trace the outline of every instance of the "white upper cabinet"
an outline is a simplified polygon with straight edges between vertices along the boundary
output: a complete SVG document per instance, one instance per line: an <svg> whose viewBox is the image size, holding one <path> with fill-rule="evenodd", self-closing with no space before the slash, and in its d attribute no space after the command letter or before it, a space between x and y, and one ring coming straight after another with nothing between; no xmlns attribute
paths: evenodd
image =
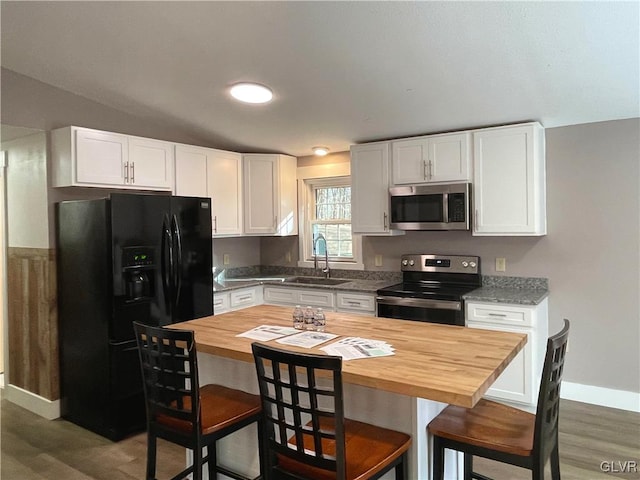
<svg viewBox="0 0 640 480"><path fill-rule="evenodd" d="M241 235L243 231L243 202L242 179L242 155L238 153L218 150L214 150L207 160L207 184L212 200L212 224L214 236L224 236Z"/></svg>
<svg viewBox="0 0 640 480"><path fill-rule="evenodd" d="M285 236L298 234L297 217L297 183L296 179L297 159L291 156L275 154L244 154L243 159L244 193L244 233L254 235L272 235Z"/></svg>
<svg viewBox="0 0 640 480"><path fill-rule="evenodd" d="M351 161L352 231L357 234L374 235L392 235L405 233L389 229L389 170L390 142L385 142L375 143L351 146Z"/></svg>
<svg viewBox="0 0 640 480"><path fill-rule="evenodd" d="M212 236L230 236L242 234L242 200L242 155L238 153L207 148L184 145L176 145L176 170L175 174L176 182L175 191L176 195L202 197L210 197L212 201Z"/></svg>
<svg viewBox="0 0 640 480"><path fill-rule="evenodd" d="M173 182L174 156L174 144L162 141L144 138L130 136L128 139L129 161L129 184L137 186L135 188L172 190Z"/></svg>
<svg viewBox="0 0 640 480"><path fill-rule="evenodd" d="M544 129L538 122L518 125L484 129L473 132L474 161L473 194L475 212L473 234L479 236L533 236L546 234L546 197Z"/></svg>
<svg viewBox="0 0 640 480"><path fill-rule="evenodd" d="M471 136L470 132L458 133L426 136L401 140L392 141L392 184L396 185L470 181L470 150Z"/></svg>
<svg viewBox="0 0 640 480"><path fill-rule="evenodd" d="M77 127L66 127L52 131L52 186L57 187L77 186L117 188L126 189L171 191L173 183L174 156L172 143Z"/></svg>
<svg viewBox="0 0 640 480"><path fill-rule="evenodd" d="M207 187L207 157L209 153L209 149L185 145L176 145L175 158L175 194L181 196L204 197L210 197Z"/></svg>

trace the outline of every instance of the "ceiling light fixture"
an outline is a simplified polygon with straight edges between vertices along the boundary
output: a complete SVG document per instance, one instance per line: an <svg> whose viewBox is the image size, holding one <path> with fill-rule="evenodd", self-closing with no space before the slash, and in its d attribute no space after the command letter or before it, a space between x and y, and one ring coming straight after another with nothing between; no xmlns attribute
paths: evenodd
<svg viewBox="0 0 640 480"><path fill-rule="evenodd" d="M272 91L266 86L255 83L239 83L232 86L229 93L237 100L247 103L257 104L269 102L273 97Z"/></svg>
<svg viewBox="0 0 640 480"><path fill-rule="evenodd" d="M320 146L316 146L312 148L312 149L315 155L320 156L324 156L328 154L329 153L329 149L328 147Z"/></svg>

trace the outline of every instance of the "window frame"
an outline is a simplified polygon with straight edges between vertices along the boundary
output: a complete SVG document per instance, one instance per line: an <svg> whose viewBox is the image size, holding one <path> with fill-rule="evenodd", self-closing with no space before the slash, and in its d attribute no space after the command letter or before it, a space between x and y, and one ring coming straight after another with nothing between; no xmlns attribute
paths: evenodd
<svg viewBox="0 0 640 480"><path fill-rule="evenodd" d="M312 223L315 218L315 189L318 188L336 186L336 187L351 186L351 179L349 175L337 175L328 177L319 177L301 178L299 184L299 256L298 267L314 268L314 261L311 235L312 229ZM329 257L329 267L339 269L357 269L362 270L364 266L362 259L362 235L352 234L352 258ZM319 261L324 265L324 257L319 257Z"/></svg>

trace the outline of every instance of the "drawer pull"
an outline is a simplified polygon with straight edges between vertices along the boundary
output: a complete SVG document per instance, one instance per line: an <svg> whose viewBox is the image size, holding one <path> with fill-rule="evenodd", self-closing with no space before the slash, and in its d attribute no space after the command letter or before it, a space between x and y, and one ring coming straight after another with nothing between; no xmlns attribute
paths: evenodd
<svg viewBox="0 0 640 480"><path fill-rule="evenodd" d="M357 301L348 301L346 302L350 305L354 305L361 306L361 303Z"/></svg>
<svg viewBox="0 0 640 480"><path fill-rule="evenodd" d="M243 296L245 297L241 297L237 298L237 301L243 301L250 300L251 298L251 296Z"/></svg>
<svg viewBox="0 0 640 480"><path fill-rule="evenodd" d="M492 313L488 313L489 316L498 317L504 318L508 316L505 314Z"/></svg>

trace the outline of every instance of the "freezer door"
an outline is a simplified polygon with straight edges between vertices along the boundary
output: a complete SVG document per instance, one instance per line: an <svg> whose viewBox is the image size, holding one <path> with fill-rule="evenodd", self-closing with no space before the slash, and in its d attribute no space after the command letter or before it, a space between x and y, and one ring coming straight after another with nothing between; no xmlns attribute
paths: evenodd
<svg viewBox="0 0 640 480"><path fill-rule="evenodd" d="M171 285L168 284L169 252L163 252L162 244L169 244L167 221L171 207L171 197L167 195L110 194L114 305L114 322L118 323L117 328L118 332L128 332L110 337L120 341L134 338L130 321L134 320L153 325L165 325L171 323ZM140 282L141 275L145 282L144 297L139 298L131 293L141 290L132 288L132 282ZM144 253L146 257L151 257L149 264L134 259L137 252ZM129 314L134 311L139 318L134 318Z"/></svg>
<svg viewBox="0 0 640 480"><path fill-rule="evenodd" d="M173 323L213 315L212 235L211 220L211 200L207 198L181 197L171 197L172 206L171 211L171 232L173 239L173 249L175 256L174 296L172 301L173 307Z"/></svg>

